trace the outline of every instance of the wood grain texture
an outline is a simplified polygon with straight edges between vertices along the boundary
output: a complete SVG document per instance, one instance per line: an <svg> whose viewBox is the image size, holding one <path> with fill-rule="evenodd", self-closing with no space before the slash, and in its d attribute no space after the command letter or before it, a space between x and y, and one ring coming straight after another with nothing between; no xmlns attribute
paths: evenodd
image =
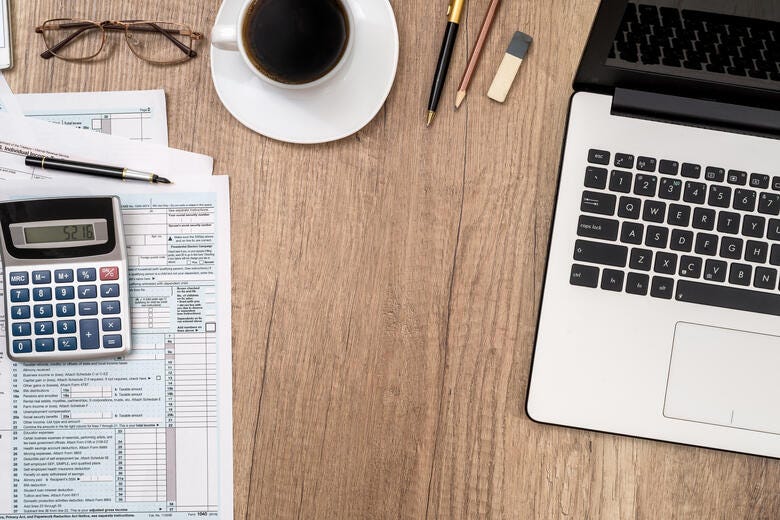
<svg viewBox="0 0 780 520"><path fill-rule="evenodd" d="M15 68L5 76L18 93L163 88L167 91L171 145L214 156L216 172L231 175L233 243L235 517L255 519L478 518L545 519L780 518L780 461L535 424L525 415L524 404L562 138L572 78L597 5L597 0L504 1L463 109L455 113L449 107L488 0L470 1L440 112L432 129L424 129L423 115L444 19L445 1L393 0L402 39L397 81L385 107L371 124L350 138L323 146L295 146L268 140L238 125L219 103L211 82L207 43L198 59L176 68L155 67L136 60L116 36L107 60L83 65L38 58L42 44L31 29L44 18L77 15L94 19L151 18L185 21L208 34L216 16L218 1L14 0ZM500 106L484 96L512 33L520 28L535 40L507 102Z"/></svg>

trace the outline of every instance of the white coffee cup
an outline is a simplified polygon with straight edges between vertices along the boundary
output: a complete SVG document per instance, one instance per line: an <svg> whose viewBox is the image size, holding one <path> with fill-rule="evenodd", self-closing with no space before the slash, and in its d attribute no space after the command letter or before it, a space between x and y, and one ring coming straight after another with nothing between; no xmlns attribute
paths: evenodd
<svg viewBox="0 0 780 520"><path fill-rule="evenodd" d="M236 24L217 25L212 29L211 44L218 49L238 52L249 69L259 78L268 84L277 87L289 89L304 89L314 87L327 82L333 78L350 57L354 43L354 36L356 32L355 19L353 13L353 4L359 0L340 0L346 14L349 27L346 45L338 63L325 75L311 82L300 84L283 83L268 76L253 63L244 44L242 33L250 8L256 3L264 0L246 0L241 8Z"/></svg>

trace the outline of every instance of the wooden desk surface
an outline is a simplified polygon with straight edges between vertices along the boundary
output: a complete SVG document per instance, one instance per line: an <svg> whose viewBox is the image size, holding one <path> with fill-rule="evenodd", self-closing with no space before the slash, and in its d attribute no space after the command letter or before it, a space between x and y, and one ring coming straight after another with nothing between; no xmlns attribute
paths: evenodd
<svg viewBox="0 0 780 520"><path fill-rule="evenodd" d="M242 128L221 106L211 83L207 43L196 60L175 68L157 68L134 59L119 37L112 37L114 56L102 62L81 65L38 58L43 44L32 28L47 17L78 16L94 19L150 18L186 21L208 34L216 15L219 1L13 0L16 66L5 76L17 93L162 88L167 92L171 145L214 156L216 173L230 174L232 189L235 510L237 518L518 518L776 518L780 516L780 461L534 424L525 414L524 405L561 144L572 78L597 5L597 0L505 0L465 106L457 113L450 109L456 87L489 0L473 0L464 23L439 116L433 128L425 130L423 117L444 22L445 0L393 0L402 41L398 75L388 102L372 123L355 135L333 144L307 147L274 142ZM519 28L535 37L533 47L506 105L495 104L483 96L512 33Z"/></svg>

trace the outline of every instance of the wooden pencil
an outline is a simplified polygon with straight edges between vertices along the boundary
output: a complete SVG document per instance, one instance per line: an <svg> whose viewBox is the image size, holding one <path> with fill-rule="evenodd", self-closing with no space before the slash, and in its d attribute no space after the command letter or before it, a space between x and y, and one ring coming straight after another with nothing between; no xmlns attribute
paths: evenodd
<svg viewBox="0 0 780 520"><path fill-rule="evenodd" d="M466 96L467 90L475 71L498 9L501 0L492 0L487 11L479 34L456 95L455 108L459 108Z"/></svg>

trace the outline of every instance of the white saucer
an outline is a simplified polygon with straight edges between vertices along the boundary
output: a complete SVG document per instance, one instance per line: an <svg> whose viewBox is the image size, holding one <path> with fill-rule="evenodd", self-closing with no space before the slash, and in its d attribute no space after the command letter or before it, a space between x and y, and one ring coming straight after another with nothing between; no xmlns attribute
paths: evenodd
<svg viewBox="0 0 780 520"><path fill-rule="evenodd" d="M320 143L337 140L353 134L370 122L382 107L394 82L399 54L398 32L394 13L388 0L361 0L352 4L356 27L351 28L354 32L354 46L348 60L330 80L321 85L301 90L285 89L266 84L251 72L238 52L220 50L211 45L212 78L219 97L229 112L244 125L265 136L282 141L306 144ZM243 0L224 0L214 25L236 23Z"/></svg>

